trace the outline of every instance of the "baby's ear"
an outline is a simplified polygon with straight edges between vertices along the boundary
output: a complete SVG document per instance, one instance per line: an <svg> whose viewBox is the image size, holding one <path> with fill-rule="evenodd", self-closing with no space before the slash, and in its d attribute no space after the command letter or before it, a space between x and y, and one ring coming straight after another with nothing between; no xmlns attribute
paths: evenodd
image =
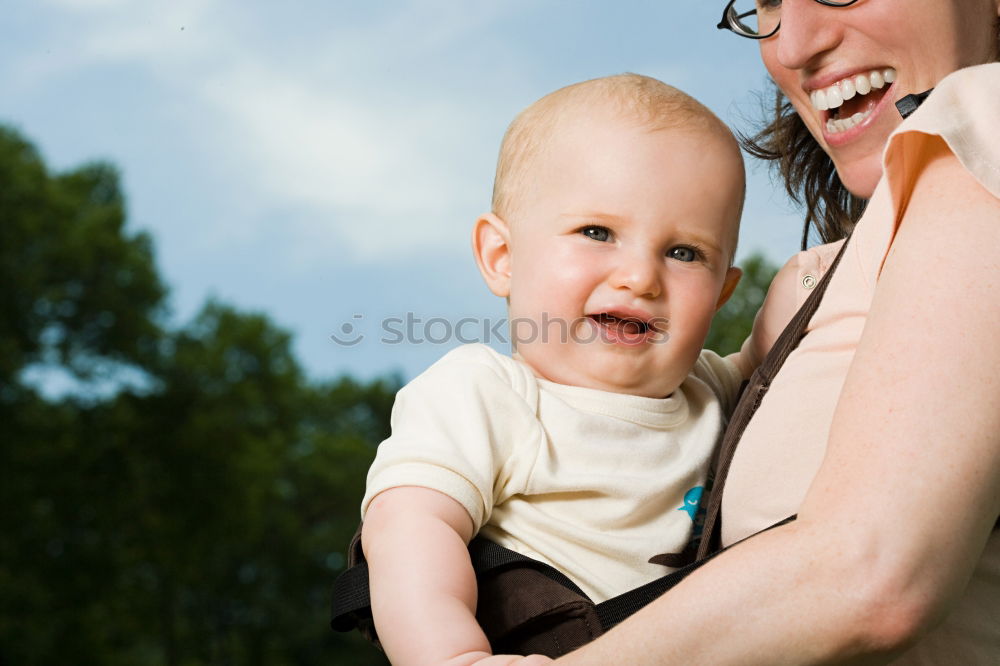
<svg viewBox="0 0 1000 666"><path fill-rule="evenodd" d="M727 302L732 295L742 276L742 270L736 267L730 267L727 272L724 282L716 307L717 312Z"/></svg>
<svg viewBox="0 0 1000 666"><path fill-rule="evenodd" d="M497 296L504 298L509 297L511 272L510 268L510 242L509 227L505 221L492 213L487 213L480 216L475 223L472 238L474 256L481 273L490 291Z"/></svg>

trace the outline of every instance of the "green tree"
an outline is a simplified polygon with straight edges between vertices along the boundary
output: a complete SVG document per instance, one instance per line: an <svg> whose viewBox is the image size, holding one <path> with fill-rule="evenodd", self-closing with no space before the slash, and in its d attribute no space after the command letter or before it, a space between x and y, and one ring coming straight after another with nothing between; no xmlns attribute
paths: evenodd
<svg viewBox="0 0 1000 666"><path fill-rule="evenodd" d="M332 634L327 627L330 582L344 564L343 551L356 524L365 471L374 454L374 436L387 430L386 410L396 386L377 382L367 387L345 380L328 388L307 385L290 349L290 337L262 315L245 314L210 302L190 326L170 336L158 374L164 388L133 403L144 416L130 475L143 521L134 526L135 565L144 568L153 584L151 603L157 610L159 641L166 664L217 664L322 663L333 653L350 653L352 664L378 656L368 647Z"/></svg>
<svg viewBox="0 0 1000 666"><path fill-rule="evenodd" d="M344 550L356 524L365 471L388 426L388 411L399 380L390 379L363 384L346 379L319 385L308 383L291 352L289 335L264 316L210 301L189 325L172 331L162 319L164 293L147 236L126 230L124 202L114 168L94 164L62 174L49 174L35 150L12 130L0 131L0 280L0 486L0 663L149 664L379 664L385 661L357 637L335 635L327 628L330 583L344 565ZM42 365L112 389L48 400L34 391L24 372Z"/></svg>
<svg viewBox="0 0 1000 666"><path fill-rule="evenodd" d="M60 174L50 174L33 147L10 129L0 128L0 323L0 524L4 533L0 547L0 663L40 663L55 649L80 664L105 662L97 657L112 638L117 619L110 589L116 575L116 555L109 543L114 531L107 528L108 504L91 483L90 471L104 459L106 440L83 438L100 416L80 400L45 401L24 379L25 370L39 366L57 367L83 380L113 382L125 372L141 374L141 366L155 354L161 332L159 321L165 290L154 268L148 236L126 232L123 198L114 168L96 163Z"/></svg>
<svg viewBox="0 0 1000 666"><path fill-rule="evenodd" d="M154 350L160 332L159 321L165 290L153 264L151 241L145 233L126 233L124 202L115 169L105 164L92 164L61 174L50 174L33 147L11 130L0 126L0 245L0 366L1 400L17 385L17 373L32 363L56 363L84 378L118 364L143 364Z"/></svg>

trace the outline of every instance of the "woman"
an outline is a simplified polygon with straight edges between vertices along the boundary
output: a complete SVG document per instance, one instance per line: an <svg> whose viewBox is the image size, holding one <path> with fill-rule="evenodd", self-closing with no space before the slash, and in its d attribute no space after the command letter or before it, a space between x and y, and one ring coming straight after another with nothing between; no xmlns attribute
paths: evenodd
<svg viewBox="0 0 1000 666"><path fill-rule="evenodd" d="M995 341L1000 325L1000 138L1000 65L998 59L1000 0L781 0L757 3L758 15L725 25L758 38L765 67L791 105L790 115L763 137L781 156L784 176L810 204L810 216L827 242L847 234L843 215L860 206L824 174L817 148L827 155L845 189L857 199L870 200L803 342L789 357L742 438L727 479L722 508L724 546L797 512L798 519L730 549L612 632L558 662L570 664L780 664L847 663L1000 664L1000 533L993 530L1000 508L1000 346ZM936 87L935 92L904 126L893 102ZM830 246L802 254L783 269L803 273L830 256Z"/></svg>

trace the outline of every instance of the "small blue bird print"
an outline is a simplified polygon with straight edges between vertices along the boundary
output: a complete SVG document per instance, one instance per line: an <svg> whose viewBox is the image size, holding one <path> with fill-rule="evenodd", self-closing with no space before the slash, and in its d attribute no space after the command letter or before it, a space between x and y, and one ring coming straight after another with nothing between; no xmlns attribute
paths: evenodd
<svg viewBox="0 0 1000 666"><path fill-rule="evenodd" d="M694 521L704 489L704 486L696 486L687 491L684 497L684 506L680 507L678 510L687 512L692 521Z"/></svg>

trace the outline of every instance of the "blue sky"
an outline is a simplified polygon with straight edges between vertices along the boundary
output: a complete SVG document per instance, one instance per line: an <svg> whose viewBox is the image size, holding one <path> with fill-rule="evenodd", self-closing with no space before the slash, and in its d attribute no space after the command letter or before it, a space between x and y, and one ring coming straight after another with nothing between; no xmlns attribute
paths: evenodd
<svg viewBox="0 0 1000 666"><path fill-rule="evenodd" d="M312 377L329 377L346 371L365 379L396 370L410 378L445 352L449 345L382 343L381 319L414 313L419 319L503 318L503 304L483 287L469 252L469 230L477 214L487 209L499 139L513 114L543 94L576 81L629 70L658 77L696 96L735 128L747 128L760 113L756 93L767 87L755 44L716 29L722 1L582 0L290 0L282 3L227 0L16 0L6 4L0 56L0 121L24 132L54 168L63 169L96 159L114 162L122 171L131 227L152 233L176 323L185 322L210 295L246 309L264 311L295 334L297 355ZM759 249L779 263L797 249L799 219L762 167L752 164L740 257ZM337 346L329 337L347 323L366 338L352 347Z"/></svg>

